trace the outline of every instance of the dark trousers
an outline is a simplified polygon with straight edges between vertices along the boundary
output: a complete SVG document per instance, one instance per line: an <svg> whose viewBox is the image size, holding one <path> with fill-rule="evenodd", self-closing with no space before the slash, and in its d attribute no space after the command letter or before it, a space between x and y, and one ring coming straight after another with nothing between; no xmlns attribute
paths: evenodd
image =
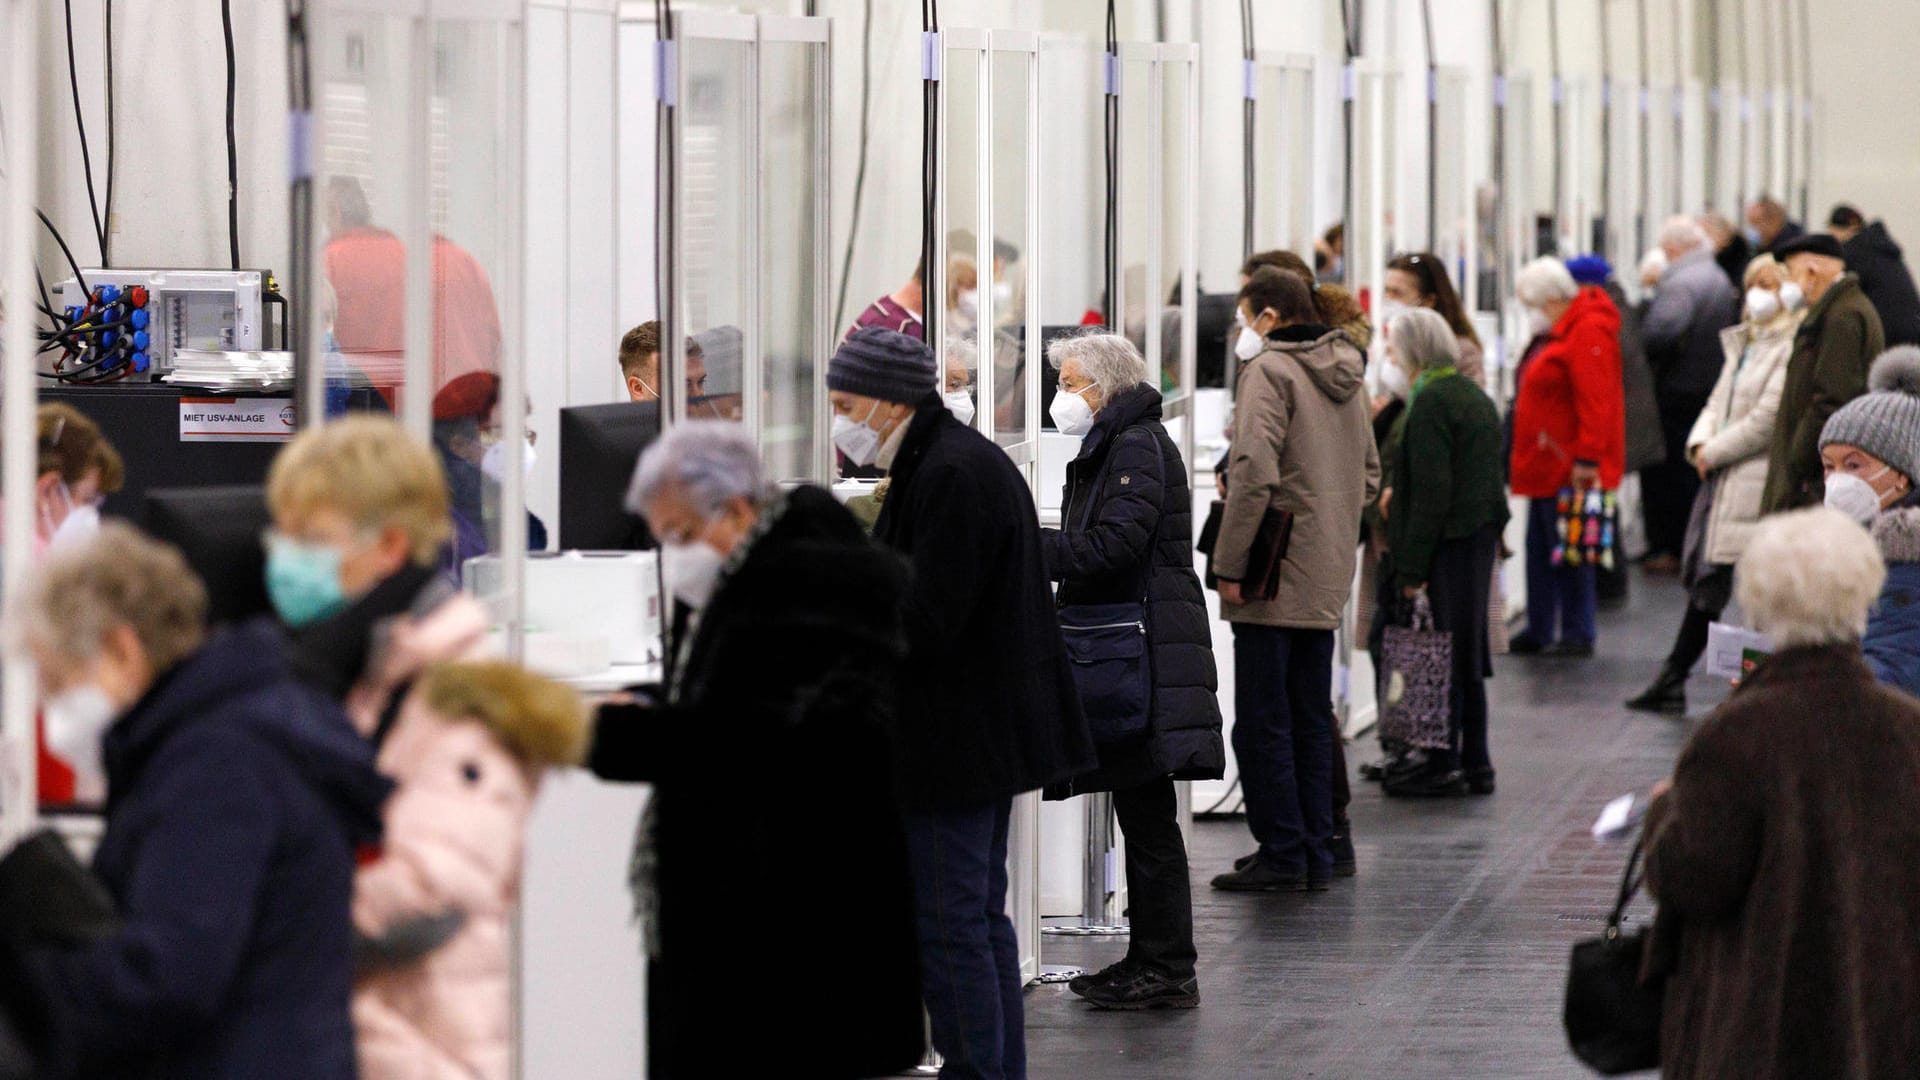
<svg viewBox="0 0 1920 1080"><path fill-rule="evenodd" d="M1528 637L1547 645L1558 641L1593 643L1597 635L1595 569L1590 564L1575 568L1552 566L1552 553L1557 541L1558 504L1556 498L1530 498L1526 546L1528 598Z"/></svg>
<svg viewBox="0 0 1920 1080"><path fill-rule="evenodd" d="M1179 980L1194 977L1197 954L1194 943L1188 858L1177 817L1177 800L1173 779L1163 776L1134 787L1114 790L1111 803L1125 840L1125 868L1129 897L1130 938L1127 958L1160 974Z"/></svg>
<svg viewBox="0 0 1920 1080"><path fill-rule="evenodd" d="M1649 554L1678 557L1682 554L1689 517L1701 483L1697 471L1685 462L1685 443L1706 399L1687 398L1660 406L1661 423L1668 451L1667 461L1641 470L1643 505Z"/></svg>
<svg viewBox="0 0 1920 1080"><path fill-rule="evenodd" d="M1232 740L1242 785L1248 822L1264 862L1281 871L1330 875L1332 862L1328 849L1333 823L1331 802L1333 722L1331 684L1334 632L1234 623L1236 717Z"/></svg>
<svg viewBox="0 0 1920 1080"><path fill-rule="evenodd" d="M1490 525L1473 536L1443 541L1436 546L1428 582L1428 594L1437 630L1449 632L1454 638L1450 709L1456 750L1461 767L1470 770L1491 768L1488 740L1489 709L1485 681L1490 671L1488 615L1492 573L1497 557L1500 529Z"/></svg>
<svg viewBox="0 0 1920 1080"><path fill-rule="evenodd" d="M1689 673L1707 649L1711 624L1719 619L1730 601L1734 572L1734 567L1725 565L1713 565L1690 590L1688 606L1666 665L1672 670Z"/></svg>
<svg viewBox="0 0 1920 1080"><path fill-rule="evenodd" d="M1010 799L972 808L904 816L916 899L924 997L935 1047L944 1059L942 1080L1023 1080L1027 1076L1021 975L1015 927L1006 912Z"/></svg>

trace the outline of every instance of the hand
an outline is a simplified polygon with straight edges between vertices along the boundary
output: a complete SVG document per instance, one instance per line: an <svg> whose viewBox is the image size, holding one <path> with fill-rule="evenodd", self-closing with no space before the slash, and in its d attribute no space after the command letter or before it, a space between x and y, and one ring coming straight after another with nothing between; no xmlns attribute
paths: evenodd
<svg viewBox="0 0 1920 1080"><path fill-rule="evenodd" d="M1402 591L1405 599L1410 600L1416 599L1426 591L1426 584L1416 586L1405 586Z"/></svg>
<svg viewBox="0 0 1920 1080"><path fill-rule="evenodd" d="M1649 791L1648 796L1649 801L1656 800L1669 793L1673 787L1673 779L1669 777L1657 781Z"/></svg>
<svg viewBox="0 0 1920 1080"><path fill-rule="evenodd" d="M1383 490L1380 496L1378 506L1380 515L1383 520L1388 520L1390 511L1390 503L1392 499L1394 491L1390 487Z"/></svg>
<svg viewBox="0 0 1920 1080"><path fill-rule="evenodd" d="M1244 603L1242 589L1240 583L1226 580L1218 580L1218 592L1223 605L1240 605Z"/></svg>
<svg viewBox="0 0 1920 1080"><path fill-rule="evenodd" d="M1695 464L1698 474L1701 480L1706 480L1712 470L1710 465L1704 455L1696 455Z"/></svg>
<svg viewBox="0 0 1920 1080"><path fill-rule="evenodd" d="M1585 463L1575 463L1572 468L1571 483L1574 488L1581 490L1586 490L1599 486L1599 469L1597 465Z"/></svg>
<svg viewBox="0 0 1920 1080"><path fill-rule="evenodd" d="M1371 403L1372 415L1374 419L1378 418L1392 400L1391 396L1385 395L1381 395L1373 398Z"/></svg>

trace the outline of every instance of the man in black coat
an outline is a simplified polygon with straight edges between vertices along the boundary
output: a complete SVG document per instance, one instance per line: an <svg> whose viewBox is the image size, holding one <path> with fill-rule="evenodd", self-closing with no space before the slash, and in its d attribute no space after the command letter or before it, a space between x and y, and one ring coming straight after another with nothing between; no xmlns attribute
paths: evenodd
<svg viewBox="0 0 1920 1080"><path fill-rule="evenodd" d="M1055 617L1032 493L1003 450L947 412L937 392L935 358L921 341L893 331L866 327L852 333L830 361L827 380L834 411L834 444L855 464L886 468L891 482L874 531L877 539L908 557L913 571L904 614L909 647L898 707L900 778L918 904L924 992L935 1043L952 1075L996 1080L1026 1076L1021 974L1014 926L1006 914L1008 834L1013 796L1086 772L1096 761Z"/></svg>
<svg viewBox="0 0 1920 1080"><path fill-rule="evenodd" d="M1887 346L1920 344L1920 292L1904 260L1902 249L1892 238L1883 221L1867 222L1857 209L1842 203L1832 211L1828 231L1840 241L1847 269L1858 277L1860 286L1880 317Z"/></svg>
<svg viewBox="0 0 1920 1080"><path fill-rule="evenodd" d="M661 540L665 575L676 611L664 686L643 691L639 701L599 709L588 765L602 779L655 784L629 874L648 943L649 1076L708 1077L746 1029L808 1077L865 1077L900 1072L920 1060L925 1050L912 893L899 808L892 789L891 709L904 644L899 617L906 576L899 560L873 543L833 495L811 486L778 493L767 484L751 437L737 424L708 419L675 427L643 455L628 501ZM715 1004L740 998L743 971L761 972L805 989L757 999L747 1018ZM768 917L770 884L782 891L776 908L795 931L771 936L740 933Z"/></svg>

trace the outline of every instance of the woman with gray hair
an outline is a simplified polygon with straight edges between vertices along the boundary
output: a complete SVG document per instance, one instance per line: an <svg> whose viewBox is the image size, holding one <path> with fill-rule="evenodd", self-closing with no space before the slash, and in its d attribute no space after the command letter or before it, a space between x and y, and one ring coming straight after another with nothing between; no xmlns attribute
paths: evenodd
<svg viewBox="0 0 1920 1080"><path fill-rule="evenodd" d="M914 910L900 810L891 797L893 704L905 642L902 615L905 574L828 492L807 485L783 492L769 485L750 434L736 423L706 420L673 427L642 455L627 500L659 539L673 627L664 681L598 709L587 766L602 779L655 785L637 837L629 878L648 947L649 1076L706 1076L717 1037L706 1006L733 992L739 970L800 972L809 988L756 1019L767 1038L821 1077L863 1077L898 1072L920 1060L924 1042ZM801 931L770 943L730 932L763 917L768 882L833 883L790 891L784 912ZM722 771L738 796L714 800L711 785ZM896 993L872 996L874 976ZM844 1008L855 998L868 1003L855 1017Z"/></svg>
<svg viewBox="0 0 1920 1080"><path fill-rule="evenodd" d="M1920 1043L1912 1006L1920 994L1920 910L1920 861L1912 857L1920 832L1920 703L1874 681L1859 643L1886 570L1870 536L1839 511L1818 508L1768 518L1761 523L1736 567L1736 598L1751 622L1775 647L1723 705L1701 720L1681 752L1671 780L1656 785L1644 825L1645 882L1660 906L1642 978L1664 981L1661 1068L1666 1077L1910 1076Z"/></svg>
<svg viewBox="0 0 1920 1080"><path fill-rule="evenodd" d="M1388 334L1390 360L1403 368L1411 385L1408 407L1391 442L1393 489L1381 499L1388 529L1388 550L1381 573L1381 610L1406 619L1422 596L1431 608L1435 628L1453 637L1449 748L1409 752L1383 777L1387 794L1398 796L1492 794L1496 780L1488 749L1488 706L1484 680L1491 675L1489 596L1501 533L1509 517L1501 465L1501 426L1496 406L1475 382L1459 374L1457 337L1444 316L1421 307L1395 317Z"/></svg>
<svg viewBox="0 0 1920 1080"><path fill-rule="evenodd" d="M1067 622L1072 609L1141 613L1152 688L1145 730L1103 733L1097 703L1087 702L1099 757L1098 769L1046 790L1050 799L1108 790L1126 843L1132 931L1127 957L1103 971L1072 981L1070 989L1098 1007L1118 1009L1191 1008L1199 1004L1187 855L1177 816L1175 781L1218 778L1224 773L1225 753L1205 597L1193 566L1190 471L1161 423L1161 394L1145 382L1145 363L1129 339L1109 333L1091 333L1056 341L1048 349L1048 362L1059 371L1060 390L1050 410L1062 433L1082 437L1080 453L1068 466L1060 529L1042 530L1043 554Z"/></svg>

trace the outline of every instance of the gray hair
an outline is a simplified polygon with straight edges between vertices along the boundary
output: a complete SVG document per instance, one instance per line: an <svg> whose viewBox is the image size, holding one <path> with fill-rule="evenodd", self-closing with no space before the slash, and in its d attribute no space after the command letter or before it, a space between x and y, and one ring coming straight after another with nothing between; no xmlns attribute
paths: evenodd
<svg viewBox="0 0 1920 1080"><path fill-rule="evenodd" d="M1405 365L1417 372L1454 366L1459 362L1458 338L1447 320L1435 310L1423 307L1414 307L1393 318L1388 328L1389 340Z"/></svg>
<svg viewBox="0 0 1920 1080"><path fill-rule="evenodd" d="M1117 395L1144 382L1146 378L1146 366L1140 352L1127 337L1107 332L1089 332L1056 339L1047 348L1047 362L1058 372L1068 360L1077 361L1098 392L1102 401L1112 401Z"/></svg>
<svg viewBox="0 0 1920 1080"><path fill-rule="evenodd" d="M757 502L767 494L763 465L751 435L737 422L718 420L692 420L671 428L641 455L626 498L627 510L644 517L655 498L667 487L678 487L697 511L706 516L719 512L729 500L742 497Z"/></svg>
<svg viewBox="0 0 1920 1080"><path fill-rule="evenodd" d="M1516 277L1515 296L1524 304L1537 307L1556 301L1570 301L1578 295L1579 289L1562 260L1548 256L1538 258L1526 264Z"/></svg>
<svg viewBox="0 0 1920 1080"><path fill-rule="evenodd" d="M1736 599L1756 630L1767 634L1778 649L1856 642L1867 626L1869 612L1878 599L1887 572L1884 561L1872 537L1853 520L1830 508L1818 507L1765 518L1736 567Z"/></svg>
<svg viewBox="0 0 1920 1080"><path fill-rule="evenodd" d="M1670 247L1684 253L1711 246L1712 241L1697 219L1686 216L1675 216L1669 218L1662 226L1659 236L1659 243L1664 248Z"/></svg>

